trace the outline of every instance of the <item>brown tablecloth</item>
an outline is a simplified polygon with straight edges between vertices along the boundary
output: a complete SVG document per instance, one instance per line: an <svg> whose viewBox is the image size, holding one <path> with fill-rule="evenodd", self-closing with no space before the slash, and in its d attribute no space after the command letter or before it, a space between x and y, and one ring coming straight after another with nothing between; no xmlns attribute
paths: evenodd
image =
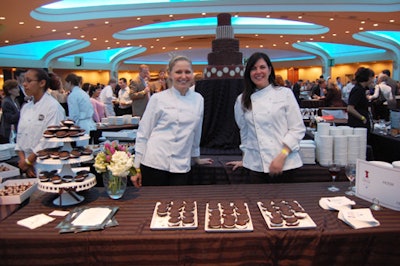
<svg viewBox="0 0 400 266"><path fill-rule="evenodd" d="M337 194L327 191L328 183L314 183L243 185L196 186L168 187L144 187L139 190L129 187L123 198L115 201L108 198L102 188L93 188L83 193L85 201L81 204L91 206L120 206L116 216L119 226L108 228L104 230L73 234L59 234L55 226L64 219L58 218L49 224L34 230L30 230L15 223L19 220L40 213L48 214L56 208L51 203L55 195L45 194L32 202L0 223L0 265L7 265L383 265L396 265L400 258L400 228L399 224L400 213L387 209L372 214L381 223L379 227L355 230L337 219L337 212L324 210L318 206L319 197L326 196L342 195L348 184L343 182L337 185L342 189ZM248 203L254 228L254 232L240 233L208 233L204 231L205 204L209 199L224 200L242 199ZM268 229L256 205L260 199L277 199L297 199L318 226L314 229L302 230L272 230ZM195 230L153 231L149 228L154 207L156 202L165 199L195 199L198 203L199 227ZM355 197L350 197L357 202L356 208L369 207L370 203Z"/></svg>

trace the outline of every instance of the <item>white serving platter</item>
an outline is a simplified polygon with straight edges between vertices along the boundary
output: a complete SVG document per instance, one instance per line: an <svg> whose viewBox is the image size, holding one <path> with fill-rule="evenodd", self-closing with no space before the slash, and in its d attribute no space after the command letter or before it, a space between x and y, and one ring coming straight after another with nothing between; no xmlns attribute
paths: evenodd
<svg viewBox="0 0 400 266"><path fill-rule="evenodd" d="M210 214L209 209L209 203L206 204L205 219L205 231L208 232L227 232L231 233L246 232L251 232L254 230L252 221L247 203L244 203L246 207L247 212L249 219L249 221L246 228L239 228L235 226L234 228L210 228L209 225L209 218ZM222 213L221 207L219 203L220 212ZM223 218L221 218L221 223L222 225Z"/></svg>
<svg viewBox="0 0 400 266"><path fill-rule="evenodd" d="M17 195L4 196L0 196L0 205L2 205L21 204L23 202L32 195L32 193L36 190L37 184L37 179L33 179L29 178L31 179L18 179L8 180L1 184L0 185L0 190L4 189L7 186L16 186L21 185L32 184L32 186L30 187L22 193Z"/></svg>
<svg viewBox="0 0 400 266"><path fill-rule="evenodd" d="M161 202L157 202L154 209L150 226L150 229L153 230L193 230L198 228L198 220L197 207L197 203L195 200L194 203L195 207L193 212L194 214L194 223L190 225L186 225L181 221L179 225L177 226L170 226L168 225L168 221L170 217L169 214L163 217L158 216L157 211L158 206L162 203Z"/></svg>
<svg viewBox="0 0 400 266"><path fill-rule="evenodd" d="M316 228L316 224L315 223L310 216L306 213L306 217L301 219L298 219L299 223L298 225L294 226L288 226L285 224L285 220L283 220L283 225L279 227L273 226L271 226L270 218L269 214L262 206L262 202L257 202L257 204L262 215L269 229L276 230L280 230L305 229L309 229Z"/></svg>

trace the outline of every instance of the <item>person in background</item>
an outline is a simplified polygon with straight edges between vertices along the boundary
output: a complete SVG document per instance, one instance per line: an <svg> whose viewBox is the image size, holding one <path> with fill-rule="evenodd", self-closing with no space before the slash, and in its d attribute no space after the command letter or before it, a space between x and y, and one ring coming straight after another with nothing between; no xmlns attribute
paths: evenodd
<svg viewBox="0 0 400 266"><path fill-rule="evenodd" d="M325 98L326 102L326 106L331 107L344 107L346 106L343 100L342 99L341 91L334 82L330 82L327 87L326 96Z"/></svg>
<svg viewBox="0 0 400 266"><path fill-rule="evenodd" d="M36 161L38 151L48 148L53 148L59 146L59 143L41 141L43 133L49 125L59 125L61 120L65 119L65 112L59 102L46 92L47 88L51 88L47 72L42 69L29 69L25 74L24 86L27 96L32 97L32 100L22 106L18 125L17 136L17 143L15 149L18 153L19 159L18 165L22 172L26 172L29 177L36 177L34 165Z"/></svg>
<svg viewBox="0 0 400 266"><path fill-rule="evenodd" d="M326 88L327 84L325 80L326 79L320 78L317 83L317 85L313 87L311 94L311 97L314 99L321 100L325 99L326 92Z"/></svg>
<svg viewBox="0 0 400 266"><path fill-rule="evenodd" d="M276 75L275 79L277 84L281 86L286 86L285 81L281 75Z"/></svg>
<svg viewBox="0 0 400 266"><path fill-rule="evenodd" d="M388 100L388 108L391 109L395 109L397 108L396 95L398 95L398 82L397 82L390 77L391 75L391 74L390 70L386 69L382 71L382 75L383 74L387 76L385 79L385 84L391 87L393 99L392 100Z"/></svg>
<svg viewBox="0 0 400 266"><path fill-rule="evenodd" d="M20 92L18 98L17 96L17 101L18 101L21 107L31 99L31 97L30 97L26 94L24 86L23 87L24 78L26 70L22 69L17 69L14 73L15 79L16 79L18 83L18 87Z"/></svg>
<svg viewBox="0 0 400 266"><path fill-rule="evenodd" d="M294 169L298 168L302 166L302 161L299 154L300 144L300 140L305 136L305 128L299 106L291 89L278 85L275 80L275 72L269 57L266 54L257 52L250 56L247 62L244 75L244 92L238 96L234 107L235 119L240 131L241 143L240 147L243 153L243 161L238 161L228 162L227 165L233 166L233 170L242 166L250 170L247 182L252 183L285 182L294 174Z"/></svg>
<svg viewBox="0 0 400 266"><path fill-rule="evenodd" d="M339 77L336 77L336 85L339 90L342 90L343 86L342 82L341 81L341 77L337 76Z"/></svg>
<svg viewBox="0 0 400 266"><path fill-rule="evenodd" d="M154 94L151 98L140 122L137 134L135 148L135 158L134 165L136 169L136 175L131 177L133 184L137 187L149 185L188 185L191 166L191 158L198 164L212 164L212 159L200 159L200 143L204 106L204 100L200 94L189 89L193 81L193 74L192 63L187 57L181 56L176 56L169 61L168 76L172 82L172 87L159 93Z"/></svg>
<svg viewBox="0 0 400 266"><path fill-rule="evenodd" d="M90 100L94 110L93 119L96 123L100 123L102 118L106 117L105 111L105 107L103 103L102 102L98 100L98 98L101 92L102 88L103 87L99 86L90 85L89 88L89 94Z"/></svg>
<svg viewBox="0 0 400 266"><path fill-rule="evenodd" d="M64 109L66 114L67 117L68 115L68 107L67 100L68 94L64 89L62 85L61 79L57 74L53 73L49 73L50 83L50 87L48 88L48 92L57 100Z"/></svg>
<svg viewBox="0 0 400 266"><path fill-rule="evenodd" d="M297 102L298 102L298 103L300 107L300 97L301 89L303 82L302 78L301 80L300 78L293 86L293 92Z"/></svg>
<svg viewBox="0 0 400 266"><path fill-rule="evenodd" d="M120 88L118 92L118 99L116 103L117 107L117 115L127 115L132 114L132 101L130 97L130 90L127 84L127 82L126 78L120 78L118 83Z"/></svg>
<svg viewBox="0 0 400 266"><path fill-rule="evenodd" d="M73 73L71 73L66 76L65 81L65 89L70 92L67 100L68 104L69 114L69 118L75 121L75 124L84 129L86 134L90 136L90 131L96 130L96 126L93 119L93 115L94 111L88 94L79 87L81 83L81 78ZM88 139L83 141L77 141L76 144L78 146L85 146L89 144Z"/></svg>
<svg viewBox="0 0 400 266"><path fill-rule="evenodd" d="M392 88L386 84L388 77L386 74L380 73L378 76L378 82L375 86L374 95L368 95L367 98L370 101L372 101L372 113L374 119L384 119L389 122L390 113L389 110L389 105L394 109L397 104L392 102L396 100L392 94ZM384 98L380 98L380 94L382 94ZM378 101L374 101L375 99L379 99Z"/></svg>
<svg viewBox="0 0 400 266"><path fill-rule="evenodd" d="M148 66L143 64L139 66L139 73L137 77L132 80L129 86L130 88L130 97L132 100L132 116L142 116L146 108L148 102L150 98L150 89L149 82L150 75Z"/></svg>
<svg viewBox="0 0 400 266"><path fill-rule="evenodd" d="M113 102L116 98L115 95L115 89L117 85L117 83L116 79L113 78L109 80L108 85L103 88L99 96L100 101L105 105L106 116L115 116L114 106Z"/></svg>
<svg viewBox="0 0 400 266"><path fill-rule="evenodd" d="M17 128L20 116L20 105L16 98L19 96L20 91L18 86L18 82L15 80L6 80L3 85L3 91L5 95L4 99L3 99L1 104L2 112L0 128L0 143L9 143L9 139L12 125L14 125L15 131Z"/></svg>
<svg viewBox="0 0 400 266"><path fill-rule="evenodd" d="M152 93L157 93L167 89L167 81L165 69L160 69L158 75L158 79L150 83L150 89Z"/></svg>
<svg viewBox="0 0 400 266"><path fill-rule="evenodd" d="M351 91L355 85L356 84L356 80L354 79L352 79L350 83L350 80L342 89L342 99L346 104L348 103L348 99Z"/></svg>
<svg viewBox="0 0 400 266"><path fill-rule="evenodd" d="M355 77L356 83L354 87L350 92L348 104L347 108L348 114L348 125L352 127L362 127L367 128L369 133L371 129L371 124L368 107L369 107L368 98L367 100L366 94L369 90L370 85L374 82L374 73L370 68L361 67L356 70Z"/></svg>

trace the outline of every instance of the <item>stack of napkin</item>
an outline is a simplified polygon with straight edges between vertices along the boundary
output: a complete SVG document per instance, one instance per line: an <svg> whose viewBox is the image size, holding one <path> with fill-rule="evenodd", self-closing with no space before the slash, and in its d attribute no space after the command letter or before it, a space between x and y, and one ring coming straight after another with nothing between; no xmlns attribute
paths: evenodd
<svg viewBox="0 0 400 266"><path fill-rule="evenodd" d="M371 227L375 227L380 225L379 221L376 220L373 216L370 209L368 208L360 208L362 209L346 210L340 210L338 214L338 218L354 228L355 229L366 228Z"/></svg>
<svg viewBox="0 0 400 266"><path fill-rule="evenodd" d="M351 206L356 204L355 202L344 196L339 196L335 197L322 197L319 202L320 207L327 210L336 210L338 211L343 210L347 210L351 209Z"/></svg>
<svg viewBox="0 0 400 266"><path fill-rule="evenodd" d="M349 225L355 229L365 228L370 227L375 227L380 225L379 221L374 218L369 208L353 209L352 210L352 206L355 205L355 202L344 196L340 196L336 197L322 197L319 202L320 207L327 210L334 210L339 211L338 218Z"/></svg>

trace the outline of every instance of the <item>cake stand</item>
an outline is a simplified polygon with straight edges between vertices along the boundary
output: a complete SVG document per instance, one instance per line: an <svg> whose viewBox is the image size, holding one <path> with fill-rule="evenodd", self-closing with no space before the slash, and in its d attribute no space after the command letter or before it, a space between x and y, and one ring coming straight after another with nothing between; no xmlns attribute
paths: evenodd
<svg viewBox="0 0 400 266"><path fill-rule="evenodd" d="M38 188L42 191L52 193L57 193L60 195L53 202L54 205L63 206L68 206L75 205L83 201L84 197L75 192L86 190L96 185L96 176L91 173L87 176L83 182L71 182L59 184L54 184L51 182L42 182L38 179ZM82 155L78 158L70 158L65 160L49 158L50 159L37 159L37 165L52 165L61 166L61 170L58 174L61 176L69 175L74 176L77 174L72 170L71 165L92 160L94 155ZM90 138L88 135L77 137L55 138L46 138L42 141L64 143L64 147L60 150L71 152L72 148L71 143L77 141L86 140Z"/></svg>

